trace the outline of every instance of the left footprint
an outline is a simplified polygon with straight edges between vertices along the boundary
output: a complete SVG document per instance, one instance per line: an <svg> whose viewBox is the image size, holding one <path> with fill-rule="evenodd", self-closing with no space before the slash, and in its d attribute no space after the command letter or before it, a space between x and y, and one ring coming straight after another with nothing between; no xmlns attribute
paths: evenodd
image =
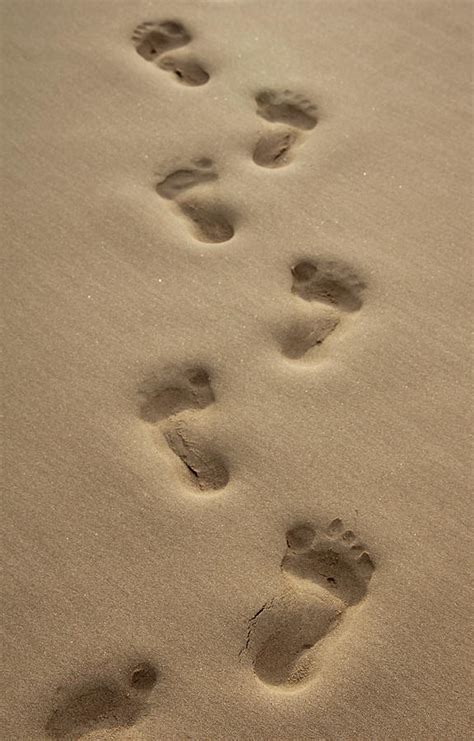
<svg viewBox="0 0 474 741"><path fill-rule="evenodd" d="M189 411L203 409L216 401L208 372L199 366L182 371L174 370L167 380L162 380L152 377L142 384L139 390L142 401L140 408L140 417L154 426L161 422L157 428L159 432L159 439L165 440L169 448L180 460L184 467L182 470L188 483L202 491L217 490L224 488L229 480L228 468L220 455L206 443L191 428Z"/></svg>
<svg viewBox="0 0 474 741"><path fill-rule="evenodd" d="M174 201L181 215L186 217L191 226L194 237L199 241L207 243L219 243L229 241L234 235L234 229L232 215L229 210L219 204L199 199L184 199L180 197L189 190L203 184L218 180L218 175L215 169L213 161L207 158L201 158L191 165L172 172L155 185L156 192L163 198Z"/></svg>
<svg viewBox="0 0 474 741"><path fill-rule="evenodd" d="M53 710L45 726L47 737L55 739L79 739L90 732L115 728L126 728L132 726L146 715L148 708L146 699L148 694L156 684L158 677L157 669L147 661L134 667L129 674L126 687L116 681L84 683L71 690L61 704Z"/></svg>
<svg viewBox="0 0 474 741"><path fill-rule="evenodd" d="M195 59L177 54L169 55L168 53L186 46L191 42L192 36L182 23L175 21L164 21L162 22L146 22L139 25L132 34L132 40L138 54L150 62L156 62L159 68L173 73L178 81L188 86L200 86L209 81L209 75L202 65Z"/></svg>

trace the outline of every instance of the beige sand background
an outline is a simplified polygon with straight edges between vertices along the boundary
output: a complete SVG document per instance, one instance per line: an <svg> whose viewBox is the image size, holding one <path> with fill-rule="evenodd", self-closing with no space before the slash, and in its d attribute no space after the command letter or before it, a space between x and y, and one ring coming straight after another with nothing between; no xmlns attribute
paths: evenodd
<svg viewBox="0 0 474 741"><path fill-rule="evenodd" d="M158 667L161 675L149 698L149 711L134 727L88 734L91 739L463 739L469 738L467 625L470 608L467 569L468 486L468 296L471 267L469 78L471 5L463 2L358 1L152 2L141 0L3 0L2 9L4 124L7 145L2 189L7 202L5 411L7 423L6 472L2 544L5 569L2 739L43 740L48 717L70 689L94 679L121 678L135 660L146 658ZM301 518L322 526L339 516L367 542L376 566L367 597L328 640L312 681L293 693L270 688L258 681L248 660L239 656L251 616L282 589L280 566L287 528ZM185 363L210 367L217 401L195 421L200 434L218 448L229 464L230 482L220 494L199 495L189 488L173 455L156 445L137 410L137 390L145 375ZM313 311L291 293L290 267L298 259L328 255L348 261L368 281L364 307L322 346L295 362L282 356L276 334L298 316ZM236 235L224 245L207 245L194 240L186 223L154 190L156 179L197 157L213 158L221 176L206 192L235 211ZM266 87L299 91L318 105L320 120L288 167L272 170L255 166L251 150L266 124L256 113L254 94ZM187 88L136 54L129 37L139 22L177 18L193 31L193 50L212 76L206 86Z"/></svg>

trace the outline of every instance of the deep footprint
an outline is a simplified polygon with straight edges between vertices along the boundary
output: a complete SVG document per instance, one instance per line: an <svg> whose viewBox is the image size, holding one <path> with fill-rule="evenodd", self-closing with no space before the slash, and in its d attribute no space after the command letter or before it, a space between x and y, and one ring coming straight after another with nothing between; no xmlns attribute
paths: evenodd
<svg viewBox="0 0 474 741"><path fill-rule="evenodd" d="M167 56L159 58L158 65L163 70L173 73L178 81L185 85L192 86L200 86L206 84L209 80L210 76L203 66L196 61L191 59L180 59L174 56Z"/></svg>
<svg viewBox="0 0 474 741"><path fill-rule="evenodd" d="M286 129L282 131L270 132L261 136L256 145L253 152L253 159L256 164L263 167L272 168L277 168L287 165L291 160L291 151L298 138L298 132Z"/></svg>
<svg viewBox="0 0 474 741"><path fill-rule="evenodd" d="M139 395L141 399L140 410L140 415L142 419L153 424L185 410L192 409L203 409L215 401L215 397L211 384L210 375L206 369L197 366L182 370L174 370L167 373L168 377L162 378L151 377L142 383L139 389Z"/></svg>
<svg viewBox="0 0 474 741"><path fill-rule="evenodd" d="M288 583L281 597L264 605L249 622L245 650L251 654L254 671L261 681L269 685L292 688L297 684L311 679L312 671L310 649L328 636L343 617L345 611L358 603L365 597L374 569L374 565L364 546L358 543L352 531L344 530L341 520L334 520L324 533L317 534L310 524L300 525L287 532L287 550L280 567Z"/></svg>
<svg viewBox="0 0 474 741"><path fill-rule="evenodd" d="M178 204L181 211L192 223L194 236L199 241L207 243L220 243L228 241L233 237L235 230L230 220L229 216L223 208L219 206L210 205L195 201L187 201Z"/></svg>
<svg viewBox="0 0 474 741"><path fill-rule="evenodd" d="M322 344L329 335L335 330L339 323L339 317L334 314L327 314L318 317L313 320L308 319L295 322L286 330L280 336L280 342L283 355L291 359L299 359L305 355L308 351L317 346Z"/></svg>
<svg viewBox="0 0 474 741"><path fill-rule="evenodd" d="M201 158L195 162L192 166L177 170L171 173L162 181L156 184L156 192L163 198L172 200L178 197L182 193L200 184L217 180L218 176L215 170L213 161L207 158Z"/></svg>
<svg viewBox="0 0 474 741"><path fill-rule="evenodd" d="M174 21L165 21L161 22L146 22L139 25L133 33L132 40L138 54L148 61L155 61L160 55L184 46L191 41L191 36L184 26L180 22Z"/></svg>
<svg viewBox="0 0 474 741"><path fill-rule="evenodd" d="M291 291L307 301L317 301L330 304L347 311L354 311L360 309L362 305L362 294L366 286L365 282L356 274L350 266L339 260L319 258L314 260L304 260L295 264L291 269L293 280Z"/></svg>
<svg viewBox="0 0 474 741"><path fill-rule="evenodd" d="M157 669L147 662L143 662L132 670L128 679L130 687L124 687L117 682L96 682L86 683L73 689L62 703L54 709L46 724L45 730L48 737L55 739L78 739L90 732L115 728L128 728L145 716L148 710L146 696L155 685L158 677Z"/></svg>
<svg viewBox="0 0 474 741"><path fill-rule="evenodd" d="M316 108L311 102L301 96L295 94L288 90L281 92L269 90L263 90L255 98L257 105L257 113L266 120L273 123L282 123L303 130L310 130L314 128L318 122Z"/></svg>
<svg viewBox="0 0 474 741"><path fill-rule="evenodd" d="M173 421L163 433L169 447L185 466L188 479L192 485L203 491L224 489L229 480L229 474L226 466L222 459L192 434L182 421Z"/></svg>

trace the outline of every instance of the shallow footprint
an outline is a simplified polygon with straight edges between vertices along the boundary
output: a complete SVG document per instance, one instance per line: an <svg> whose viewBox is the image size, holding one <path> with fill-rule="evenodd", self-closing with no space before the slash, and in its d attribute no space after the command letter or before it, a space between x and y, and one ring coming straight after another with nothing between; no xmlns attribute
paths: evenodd
<svg viewBox="0 0 474 741"><path fill-rule="evenodd" d="M256 164L263 167L272 168L277 168L287 165L291 160L290 152L298 138L298 132L290 129L286 129L282 131L272 131L261 136L254 148L253 155L253 159Z"/></svg>
<svg viewBox="0 0 474 741"><path fill-rule="evenodd" d="M261 681L267 684L289 688L311 678L311 662L308 658L310 649L328 636L343 617L345 611L362 600L365 596L375 566L364 546L357 543L353 531L344 530L341 520L334 520L324 533L318 534L308 522L297 526L287 532L287 550L281 565L282 573L290 580L281 597L264 605L249 622L245 648L252 657L254 671Z"/></svg>
<svg viewBox="0 0 474 741"><path fill-rule="evenodd" d="M178 203L181 212L192 222L194 236L199 241L207 243L220 243L228 241L233 237L235 231L230 219L230 216L225 209L219 206L211 205L196 201L188 201Z"/></svg>
<svg viewBox="0 0 474 741"><path fill-rule="evenodd" d="M185 369L175 369L168 373L168 378L159 378L153 376L145 380L139 388L139 395L141 399L140 412L141 418L148 422L154 423L188 409L203 409L215 401L215 397L212 387L209 372L203 367L195 366Z"/></svg>
<svg viewBox="0 0 474 741"><path fill-rule="evenodd" d="M263 118L273 123L277 122L289 125L299 129L308 130L312 129L316 126L317 122L316 106L306 99L287 90L281 92L269 90L262 90L255 98L257 105L257 113Z"/></svg>
<svg viewBox="0 0 474 741"><path fill-rule="evenodd" d="M352 311L360 309L362 305L362 294L366 286L365 282L353 271L352 267L339 260L319 258L314 260L303 260L295 264L291 269L293 280L291 291L307 301L318 301L334 305L341 309Z"/></svg>
<svg viewBox="0 0 474 741"><path fill-rule="evenodd" d="M163 54L170 51L184 46L191 41L191 36L184 26L180 22L174 21L164 21L162 22L145 22L139 25L134 31L132 35L132 39L138 54L148 61L153 61Z"/></svg>
<svg viewBox="0 0 474 741"><path fill-rule="evenodd" d="M132 726L147 713L146 695L155 686L158 676L157 671L153 665L147 662L143 662L132 669L128 678L129 687L124 687L117 682L93 682L80 685L71 690L65 699L51 714L46 724L45 730L48 737L55 739L78 739L89 732L120 727L124 728Z"/></svg>
<svg viewBox="0 0 474 741"><path fill-rule="evenodd" d="M206 84L209 80L210 76L203 66L194 60L190 59L180 59L174 56L166 56L159 59L158 66L162 69L171 72L176 76L177 80L183 84L190 86L200 86Z"/></svg>
<svg viewBox="0 0 474 741"><path fill-rule="evenodd" d="M177 170L171 173L162 181L156 185L156 191L161 197L172 200L185 191L200 184L217 180L218 176L214 168L214 164L212 160L208 158L202 158L195 161L195 165Z"/></svg>
<svg viewBox="0 0 474 741"><path fill-rule="evenodd" d="M322 344L327 337L335 330L338 325L340 320L338 316L334 314L326 314L313 319L306 319L295 322L282 332L279 336L282 354L291 359L298 359L304 356L308 351L317 346Z"/></svg>
<svg viewBox="0 0 474 741"><path fill-rule="evenodd" d="M187 470L188 478L191 483L202 491L217 490L224 488L229 480L229 473L223 460L184 425L183 421L174 421L164 430L164 436L169 447L172 451L182 462Z"/></svg>

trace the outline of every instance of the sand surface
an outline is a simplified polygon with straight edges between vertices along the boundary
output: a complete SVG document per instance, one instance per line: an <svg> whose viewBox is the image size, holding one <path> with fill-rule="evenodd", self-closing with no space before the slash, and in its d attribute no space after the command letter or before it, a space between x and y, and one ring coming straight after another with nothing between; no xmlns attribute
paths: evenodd
<svg viewBox="0 0 474 741"><path fill-rule="evenodd" d="M3 0L3 195L6 202L5 333L6 494L2 505L3 625L2 740L66 738L151 740L469 739L468 614L469 429L468 322L471 268L470 4L458 1L358 0L221 2L121 0Z"/></svg>

